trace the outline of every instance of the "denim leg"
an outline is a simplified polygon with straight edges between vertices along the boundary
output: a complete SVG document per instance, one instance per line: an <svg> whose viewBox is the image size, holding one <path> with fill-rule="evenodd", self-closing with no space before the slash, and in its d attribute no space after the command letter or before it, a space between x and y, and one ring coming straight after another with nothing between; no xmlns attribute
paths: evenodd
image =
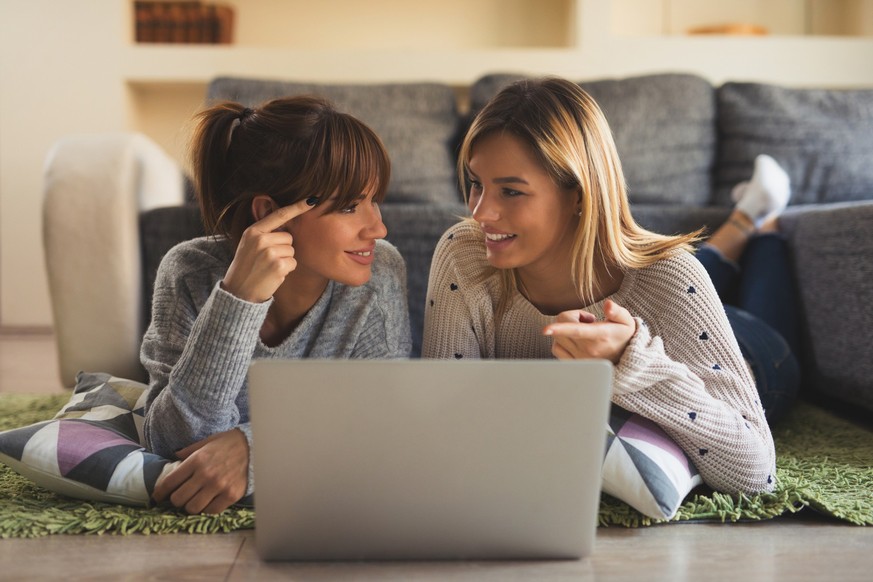
<svg viewBox="0 0 873 582"><path fill-rule="evenodd" d="M740 268L736 263L727 259L717 250L708 244L704 244L697 251L695 255L702 264L710 277L722 303L734 304L737 299Z"/></svg>
<svg viewBox="0 0 873 582"><path fill-rule="evenodd" d="M795 354L799 354L798 303L793 280L790 269L788 247L784 238L779 233L768 233L750 239L740 260L740 266L742 273L735 305L761 319L782 335Z"/></svg>
<svg viewBox="0 0 873 582"><path fill-rule="evenodd" d="M792 350L784 338L764 321L745 311L731 306L725 306L725 310L743 355L748 362L754 376L759 397L768 422L771 426L785 415L795 400L800 386L800 368Z"/></svg>

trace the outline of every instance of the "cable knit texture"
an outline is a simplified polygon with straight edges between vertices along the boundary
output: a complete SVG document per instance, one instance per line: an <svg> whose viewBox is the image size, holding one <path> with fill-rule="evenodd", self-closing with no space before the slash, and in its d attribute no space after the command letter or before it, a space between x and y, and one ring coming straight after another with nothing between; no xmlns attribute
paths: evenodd
<svg viewBox="0 0 873 582"><path fill-rule="evenodd" d="M155 281L152 320L142 343L141 360L150 377L144 429L145 440L153 452L172 459L176 451L213 434L237 428L244 433L251 449L247 378L248 367L252 359L341 358L408 358L411 347L404 262L397 249L385 241L378 241L370 282L357 288L330 282L321 297L282 344L271 348L261 342L259 333L272 300L256 305L239 299L219 287L234 255L227 241L204 237L185 242L171 249L162 261ZM247 495L253 492L253 459L250 459Z"/></svg>
<svg viewBox="0 0 873 582"><path fill-rule="evenodd" d="M612 402L659 424L694 461L706 483L716 490L729 493L772 491L775 484L775 453L772 437L753 380L710 279L701 264L690 254L683 252L646 268L628 271L619 290L609 297L632 313L638 327L615 370ZM442 236L433 255L427 299L422 356L433 358L551 359L551 338L541 334L543 327L556 319L540 312L520 294L515 293L504 316L496 323L494 313L500 297L499 277L487 263L483 235L477 224L457 223ZM584 308L600 319L604 318L602 301Z"/></svg>

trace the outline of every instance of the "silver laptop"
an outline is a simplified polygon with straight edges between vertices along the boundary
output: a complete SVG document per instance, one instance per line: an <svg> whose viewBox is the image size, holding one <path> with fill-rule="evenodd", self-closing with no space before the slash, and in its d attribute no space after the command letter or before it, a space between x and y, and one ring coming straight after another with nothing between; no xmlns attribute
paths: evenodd
<svg viewBox="0 0 873 582"><path fill-rule="evenodd" d="M254 445L256 548L262 560L567 559L583 558L592 552L598 516L602 463L611 391L612 365L605 361L513 360L465 361L421 360L255 360L249 370L250 403Z"/></svg>

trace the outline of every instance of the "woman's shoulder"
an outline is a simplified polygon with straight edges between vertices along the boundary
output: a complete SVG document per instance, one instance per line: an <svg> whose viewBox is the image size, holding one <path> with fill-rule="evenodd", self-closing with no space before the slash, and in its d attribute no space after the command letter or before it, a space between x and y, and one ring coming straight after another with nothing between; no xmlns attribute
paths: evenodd
<svg viewBox="0 0 873 582"><path fill-rule="evenodd" d="M626 293L629 297L650 305L658 305L665 309L674 305L685 305L690 298L706 299L711 303L721 305L709 276L704 267L690 251L680 250L646 267L634 270L632 282Z"/></svg>
<svg viewBox="0 0 873 582"><path fill-rule="evenodd" d="M465 249L470 248L481 248L484 253L484 237L480 226L475 222L469 219L464 219L448 228L441 237L438 243L438 247L449 245L453 247Z"/></svg>
<svg viewBox="0 0 873 582"><path fill-rule="evenodd" d="M171 248L162 259L159 269L159 277L168 277L176 279L185 278L197 273L219 270L223 275L233 258L233 251L227 239L212 237L200 237L179 243Z"/></svg>
<svg viewBox="0 0 873 582"><path fill-rule="evenodd" d="M466 277L479 278L485 273L493 270L487 261L484 237L480 226L471 220L464 220L448 228L437 243L433 258L434 262L438 265L443 264L452 266L457 272Z"/></svg>
<svg viewBox="0 0 873 582"><path fill-rule="evenodd" d="M375 258L372 268L371 282L378 284L381 280L386 279L405 278L406 270L406 266L405 261L397 248L388 241L380 239L376 241Z"/></svg>
<svg viewBox="0 0 873 582"><path fill-rule="evenodd" d="M708 276L703 266L690 251L683 250L677 250L667 257L659 260L652 264L638 270L639 276L646 279L663 281L668 284L690 280L698 281L702 278L708 280Z"/></svg>
<svg viewBox="0 0 873 582"><path fill-rule="evenodd" d="M374 272L394 272L405 273L406 267L405 259L397 248L390 242L384 239L376 240L376 247L375 251L376 257L373 266Z"/></svg>
<svg viewBox="0 0 873 582"><path fill-rule="evenodd" d="M404 260L400 252L392 243L384 239L378 239L376 242L376 259L375 263L381 266L386 266L390 268L393 268L404 265Z"/></svg>

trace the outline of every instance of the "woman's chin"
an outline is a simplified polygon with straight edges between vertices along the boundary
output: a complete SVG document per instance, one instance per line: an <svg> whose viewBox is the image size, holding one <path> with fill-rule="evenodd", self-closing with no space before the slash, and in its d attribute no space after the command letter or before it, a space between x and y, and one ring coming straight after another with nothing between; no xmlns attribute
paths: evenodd
<svg viewBox="0 0 873 582"><path fill-rule="evenodd" d="M371 279L372 273L370 269L367 269L366 272L356 273L349 273L334 280L337 282L350 287L358 287L364 285Z"/></svg>
<svg viewBox="0 0 873 582"><path fill-rule="evenodd" d="M486 259L489 265L497 269L510 269L519 266L516 261L502 254L498 253L486 252Z"/></svg>

